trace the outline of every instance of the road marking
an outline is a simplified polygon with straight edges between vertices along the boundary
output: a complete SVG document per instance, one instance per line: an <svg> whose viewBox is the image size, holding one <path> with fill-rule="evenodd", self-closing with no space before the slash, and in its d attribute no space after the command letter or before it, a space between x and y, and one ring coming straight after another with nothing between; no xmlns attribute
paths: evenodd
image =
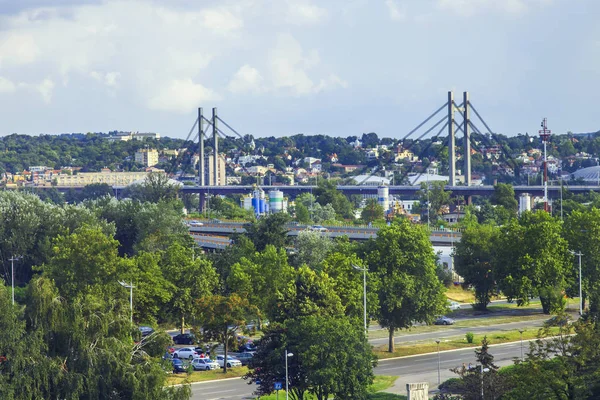
<svg viewBox="0 0 600 400"><path fill-rule="evenodd" d="M237 389L233 389L229 390L225 390L219 391L214 392L202 393L204 395L217 394L221 393L237 391Z"/></svg>

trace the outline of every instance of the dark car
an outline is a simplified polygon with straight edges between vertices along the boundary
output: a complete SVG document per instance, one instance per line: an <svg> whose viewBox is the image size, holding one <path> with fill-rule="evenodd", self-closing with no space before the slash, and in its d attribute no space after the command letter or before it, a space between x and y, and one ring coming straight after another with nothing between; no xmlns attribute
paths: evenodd
<svg viewBox="0 0 600 400"><path fill-rule="evenodd" d="M241 362L243 366L248 365L249 365L254 355L254 352L241 352L243 353L239 353L236 357Z"/></svg>
<svg viewBox="0 0 600 400"><path fill-rule="evenodd" d="M241 344L238 348L239 352L252 352L256 351L256 346L251 342L246 342L248 343Z"/></svg>
<svg viewBox="0 0 600 400"><path fill-rule="evenodd" d="M154 332L154 329L150 327L146 326L140 326L138 328L141 333L142 337L144 337L148 336Z"/></svg>
<svg viewBox="0 0 600 400"><path fill-rule="evenodd" d="M195 340L195 336L193 334L187 333L183 333L185 334L179 334L173 337L173 342L176 344L184 344L191 345L193 344Z"/></svg>
<svg viewBox="0 0 600 400"><path fill-rule="evenodd" d="M179 359L175 358L172 360L173 372L176 373L183 373L187 372L187 369L183 362Z"/></svg>

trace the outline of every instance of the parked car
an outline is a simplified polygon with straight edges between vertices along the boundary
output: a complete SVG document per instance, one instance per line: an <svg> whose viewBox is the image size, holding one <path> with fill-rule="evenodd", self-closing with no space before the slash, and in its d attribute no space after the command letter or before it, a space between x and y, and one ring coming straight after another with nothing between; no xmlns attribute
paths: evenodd
<svg viewBox="0 0 600 400"><path fill-rule="evenodd" d="M173 353L173 358L186 359L192 360L200 357L199 353L194 350L194 348L189 347L185 347L177 350Z"/></svg>
<svg viewBox="0 0 600 400"><path fill-rule="evenodd" d="M445 316L439 316L434 322L435 325L452 325L456 322L453 319Z"/></svg>
<svg viewBox="0 0 600 400"><path fill-rule="evenodd" d="M150 327L146 326L139 326L138 328L141 333L142 337L144 337L148 336L154 332L154 329Z"/></svg>
<svg viewBox="0 0 600 400"><path fill-rule="evenodd" d="M179 334L173 337L173 342L176 344L186 344L191 345L193 344L195 340L195 336L193 334L189 333L185 333L183 334Z"/></svg>
<svg viewBox="0 0 600 400"><path fill-rule="evenodd" d="M205 370L205 371L218 369L220 367L218 363L208 358L196 358L192 360L192 365L195 371L196 370Z"/></svg>
<svg viewBox="0 0 600 400"><path fill-rule="evenodd" d="M173 370L174 373L183 373L187 372L187 369L183 362L179 359L174 358L171 362L172 362Z"/></svg>
<svg viewBox="0 0 600 400"><path fill-rule="evenodd" d="M228 355L227 357L227 361L226 363L227 367L237 367L242 366L242 365L241 361L236 358L232 356ZM225 363L224 361L225 359L223 355L219 355L215 358L220 367L223 368Z"/></svg>
<svg viewBox="0 0 600 400"><path fill-rule="evenodd" d="M238 348L239 352L254 352L256 349L256 347L253 342L247 342L243 344L241 344Z"/></svg>
<svg viewBox="0 0 600 400"><path fill-rule="evenodd" d="M449 304L449 309L453 311L462 309L459 303L455 301L450 301Z"/></svg>
<svg viewBox="0 0 600 400"><path fill-rule="evenodd" d="M244 367L244 365L248 365L251 361L255 353L256 352L252 352L248 351L249 352L243 352L238 354L236 357L241 363Z"/></svg>
<svg viewBox="0 0 600 400"><path fill-rule="evenodd" d="M320 232L326 232L329 230L321 225L314 225L310 227L310 230Z"/></svg>

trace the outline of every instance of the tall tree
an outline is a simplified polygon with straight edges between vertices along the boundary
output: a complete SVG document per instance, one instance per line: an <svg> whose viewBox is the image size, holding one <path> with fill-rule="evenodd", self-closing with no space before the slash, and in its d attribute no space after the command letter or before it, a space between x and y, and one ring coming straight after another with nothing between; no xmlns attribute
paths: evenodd
<svg viewBox="0 0 600 400"><path fill-rule="evenodd" d="M409 328L416 322L432 322L435 316L441 314L446 308L447 299L444 295L444 288L436 275L435 255L428 235L423 227L412 224L405 220L396 220L392 225L380 229L377 237L372 244L370 252L367 257L370 272L378 281L377 289L379 301L379 322L389 330L389 352L394 352L394 334L397 329Z"/></svg>
<svg viewBox="0 0 600 400"><path fill-rule="evenodd" d="M376 199L368 199L364 208L361 213L361 219L366 222L369 223L379 219L383 219L384 215L384 211L383 207L379 204Z"/></svg>
<svg viewBox="0 0 600 400"><path fill-rule="evenodd" d="M246 225L245 228L248 236L252 241L257 250L260 251L264 250L266 246L270 244L278 248L285 247L290 244L290 240L287 234L288 232L286 225L290 220L289 214L281 213L275 213L261 218L257 221Z"/></svg>
<svg viewBox="0 0 600 400"><path fill-rule="evenodd" d="M513 186L509 184L500 183L494 186L494 193L492 194L491 201L492 204L503 207L508 210L511 216L516 216L518 209L518 203L515 197L515 194Z"/></svg>
<svg viewBox="0 0 600 400"><path fill-rule="evenodd" d="M333 241L328 237L318 232L306 230L299 232L295 242L295 247L297 252L293 260L294 265L299 266L305 264L314 269L320 269L321 264L334 247Z"/></svg>
<svg viewBox="0 0 600 400"><path fill-rule="evenodd" d="M432 219L438 215L440 215L445 208L449 207L452 201L451 198L452 191L445 191L445 182L441 181L434 181L430 182L422 182L421 187L418 193L419 197L419 201L422 206L422 208L426 206L429 201L429 211Z"/></svg>
<svg viewBox="0 0 600 400"><path fill-rule="evenodd" d="M481 310L486 310L492 294L496 288L496 272L493 261L494 248L498 239L499 229L492 225L481 225L476 222L471 222L465 228L462 234L460 242L455 245L454 264L456 272L464 279L464 285L474 286L475 292L475 308Z"/></svg>
<svg viewBox="0 0 600 400"><path fill-rule="evenodd" d="M539 296L545 313L561 310L564 305L564 300L561 293L567 286L567 278L571 276L572 258L568 251L568 243L562 236L562 229L561 222L542 210L534 213L526 212L517 220L512 220L506 225L502 227L497 246L495 260L500 288L509 299L516 299L519 305L528 304L530 297Z"/></svg>

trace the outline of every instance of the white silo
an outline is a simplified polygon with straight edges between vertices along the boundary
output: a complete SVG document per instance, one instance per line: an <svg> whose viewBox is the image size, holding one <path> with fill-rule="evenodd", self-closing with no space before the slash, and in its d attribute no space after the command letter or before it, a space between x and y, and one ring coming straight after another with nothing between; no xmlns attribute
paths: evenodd
<svg viewBox="0 0 600 400"><path fill-rule="evenodd" d="M269 191L269 209L270 213L275 213L283 211L283 192L278 190L273 190Z"/></svg>
<svg viewBox="0 0 600 400"><path fill-rule="evenodd" d="M519 213L520 215L526 211L531 211L531 195L527 193L524 193L520 196L519 201Z"/></svg>
<svg viewBox="0 0 600 400"><path fill-rule="evenodd" d="M382 206L385 213L389 208L389 188L386 186L379 186L377 190L377 198L378 204Z"/></svg>

